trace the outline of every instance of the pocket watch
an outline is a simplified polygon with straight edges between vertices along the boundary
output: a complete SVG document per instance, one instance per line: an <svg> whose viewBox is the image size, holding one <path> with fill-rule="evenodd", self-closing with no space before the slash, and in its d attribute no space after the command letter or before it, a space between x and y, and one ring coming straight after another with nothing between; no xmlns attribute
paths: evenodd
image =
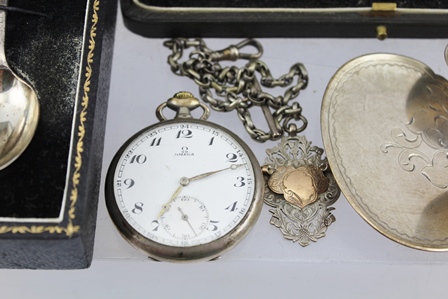
<svg viewBox="0 0 448 299"><path fill-rule="evenodd" d="M266 184L264 202L272 208L270 223L279 229L285 239L296 242L302 246L307 246L325 236L327 229L336 219L332 212L334 208L332 206L340 196L340 190L333 176L327 160L323 155L324 150L314 145L303 136L297 135L306 129L308 122L302 113L302 107L295 99L308 83L308 73L304 65L300 63L293 64L287 73L277 78L273 77L268 66L259 59L263 53L263 46L257 41L251 38L217 51L208 47L202 39L174 38L163 43L170 51L167 61L174 74L190 78L198 85L201 99L216 111L228 112L235 110L249 135L257 142L275 141L280 139L279 143L272 148L266 149L267 157L262 168ZM265 131L257 125L258 119L252 118L250 111L257 109L261 108L269 129ZM248 60L244 67L221 65L220 60L236 61L241 59ZM262 87L272 88L277 87L288 87L282 95L275 96L265 91ZM247 52L242 49L247 47L254 48Z"/></svg>
<svg viewBox="0 0 448 299"><path fill-rule="evenodd" d="M118 151L112 161L108 170L105 185L106 204L112 220L123 237L130 243L154 260L175 262L212 260L234 247L251 230L259 216L263 205L264 181L260 166L256 158L248 146L237 136L225 128L206 120L210 110L189 92L180 92L157 108L156 114L160 122L143 129L130 138ZM167 107L177 112L174 119L168 121L162 112ZM191 111L199 107L203 109L203 115L198 119L192 118Z"/></svg>

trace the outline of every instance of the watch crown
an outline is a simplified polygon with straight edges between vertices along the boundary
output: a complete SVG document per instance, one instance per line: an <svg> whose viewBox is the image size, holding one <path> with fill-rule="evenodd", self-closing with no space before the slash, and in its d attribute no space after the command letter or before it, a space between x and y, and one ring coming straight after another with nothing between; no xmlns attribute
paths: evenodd
<svg viewBox="0 0 448 299"><path fill-rule="evenodd" d="M182 99L194 98L194 95L192 93L185 91L179 91L181 92L177 92L173 97L173 98Z"/></svg>
<svg viewBox="0 0 448 299"><path fill-rule="evenodd" d="M167 101L167 106L171 109L178 112L176 117L185 117L190 118L191 116L190 111L194 110L195 109L199 106L200 106L200 101L196 98L194 97L192 93L184 91L182 91L177 93L171 98Z"/></svg>
<svg viewBox="0 0 448 299"><path fill-rule="evenodd" d="M208 118L210 111L208 107L200 102L192 93L186 91L176 92L173 97L169 99L164 103L159 106L156 111L156 115L159 120L162 121L166 120L166 117L162 114L162 110L167 107L176 112L175 118L192 118L191 111L192 111L200 106L203 110L202 116L200 118L201 120L205 120Z"/></svg>

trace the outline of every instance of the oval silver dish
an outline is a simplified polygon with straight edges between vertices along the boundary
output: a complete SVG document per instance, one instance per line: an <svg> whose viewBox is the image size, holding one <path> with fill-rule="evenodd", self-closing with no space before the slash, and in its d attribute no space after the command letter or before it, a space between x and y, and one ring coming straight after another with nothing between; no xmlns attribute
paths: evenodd
<svg viewBox="0 0 448 299"><path fill-rule="evenodd" d="M435 74L429 67L418 61L407 57L391 54L372 54L353 59L339 69L328 84L322 104L321 119L323 139L329 162L335 177L344 195L356 211L373 227L387 237L399 243L413 248L432 251L448 251L448 82L442 77Z"/></svg>

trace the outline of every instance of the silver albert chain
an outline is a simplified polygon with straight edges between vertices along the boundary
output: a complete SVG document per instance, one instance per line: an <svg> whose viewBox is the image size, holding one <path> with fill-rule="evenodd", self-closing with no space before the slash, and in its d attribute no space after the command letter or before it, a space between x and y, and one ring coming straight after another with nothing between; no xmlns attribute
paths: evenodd
<svg viewBox="0 0 448 299"><path fill-rule="evenodd" d="M329 206L334 205L340 194L340 190L331 172L327 159L322 157L324 150L312 145L304 136L296 135L306 129L308 122L302 114L302 108L298 102L293 101L308 84L308 74L303 64L299 63L292 65L288 73L276 79L272 77L269 69L265 63L259 60L263 53L263 49L260 43L253 39L247 39L236 45L231 45L223 50L215 51L207 47L202 39L175 38L164 43L172 52L167 59L173 73L190 78L198 85L201 99L214 110L224 112L235 110L249 135L257 142L281 140L276 146L266 150L267 157L262 168L266 182L264 202L272 208L270 223L280 229L284 237L303 246L309 245L311 241L315 242L320 238L324 237L328 227L336 220L331 211L335 209ZM268 133L260 129L253 122L250 112L253 106L260 106L269 127ZM270 88L277 87L289 87L282 96L274 96L263 91L261 86ZM236 61L240 59L249 60L244 67L228 66L223 67L219 61ZM255 48L256 52L252 54L242 53L241 49L248 46ZM192 48L187 60L180 62L187 48ZM296 77L296 84L292 83Z"/></svg>

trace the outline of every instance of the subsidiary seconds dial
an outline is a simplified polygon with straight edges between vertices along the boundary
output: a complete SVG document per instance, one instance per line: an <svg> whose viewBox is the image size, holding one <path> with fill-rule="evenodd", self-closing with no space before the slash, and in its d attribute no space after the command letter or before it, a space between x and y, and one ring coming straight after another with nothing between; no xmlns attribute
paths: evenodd
<svg viewBox="0 0 448 299"><path fill-rule="evenodd" d="M261 210L262 202L263 181L259 165L249 148L236 136L224 128L206 121L193 119L174 119L153 125L141 131L129 139L121 148L113 159L106 178L106 203L112 219L123 236L132 244L153 258L160 260L178 261L212 259L229 249L241 240L254 224Z"/></svg>
<svg viewBox="0 0 448 299"><path fill-rule="evenodd" d="M170 204L166 206L163 216L161 216L162 226L171 237L183 240L188 240L197 237L207 229L210 220L207 208L202 202L195 198L188 196L181 196L175 198ZM183 221L179 221L180 218Z"/></svg>

